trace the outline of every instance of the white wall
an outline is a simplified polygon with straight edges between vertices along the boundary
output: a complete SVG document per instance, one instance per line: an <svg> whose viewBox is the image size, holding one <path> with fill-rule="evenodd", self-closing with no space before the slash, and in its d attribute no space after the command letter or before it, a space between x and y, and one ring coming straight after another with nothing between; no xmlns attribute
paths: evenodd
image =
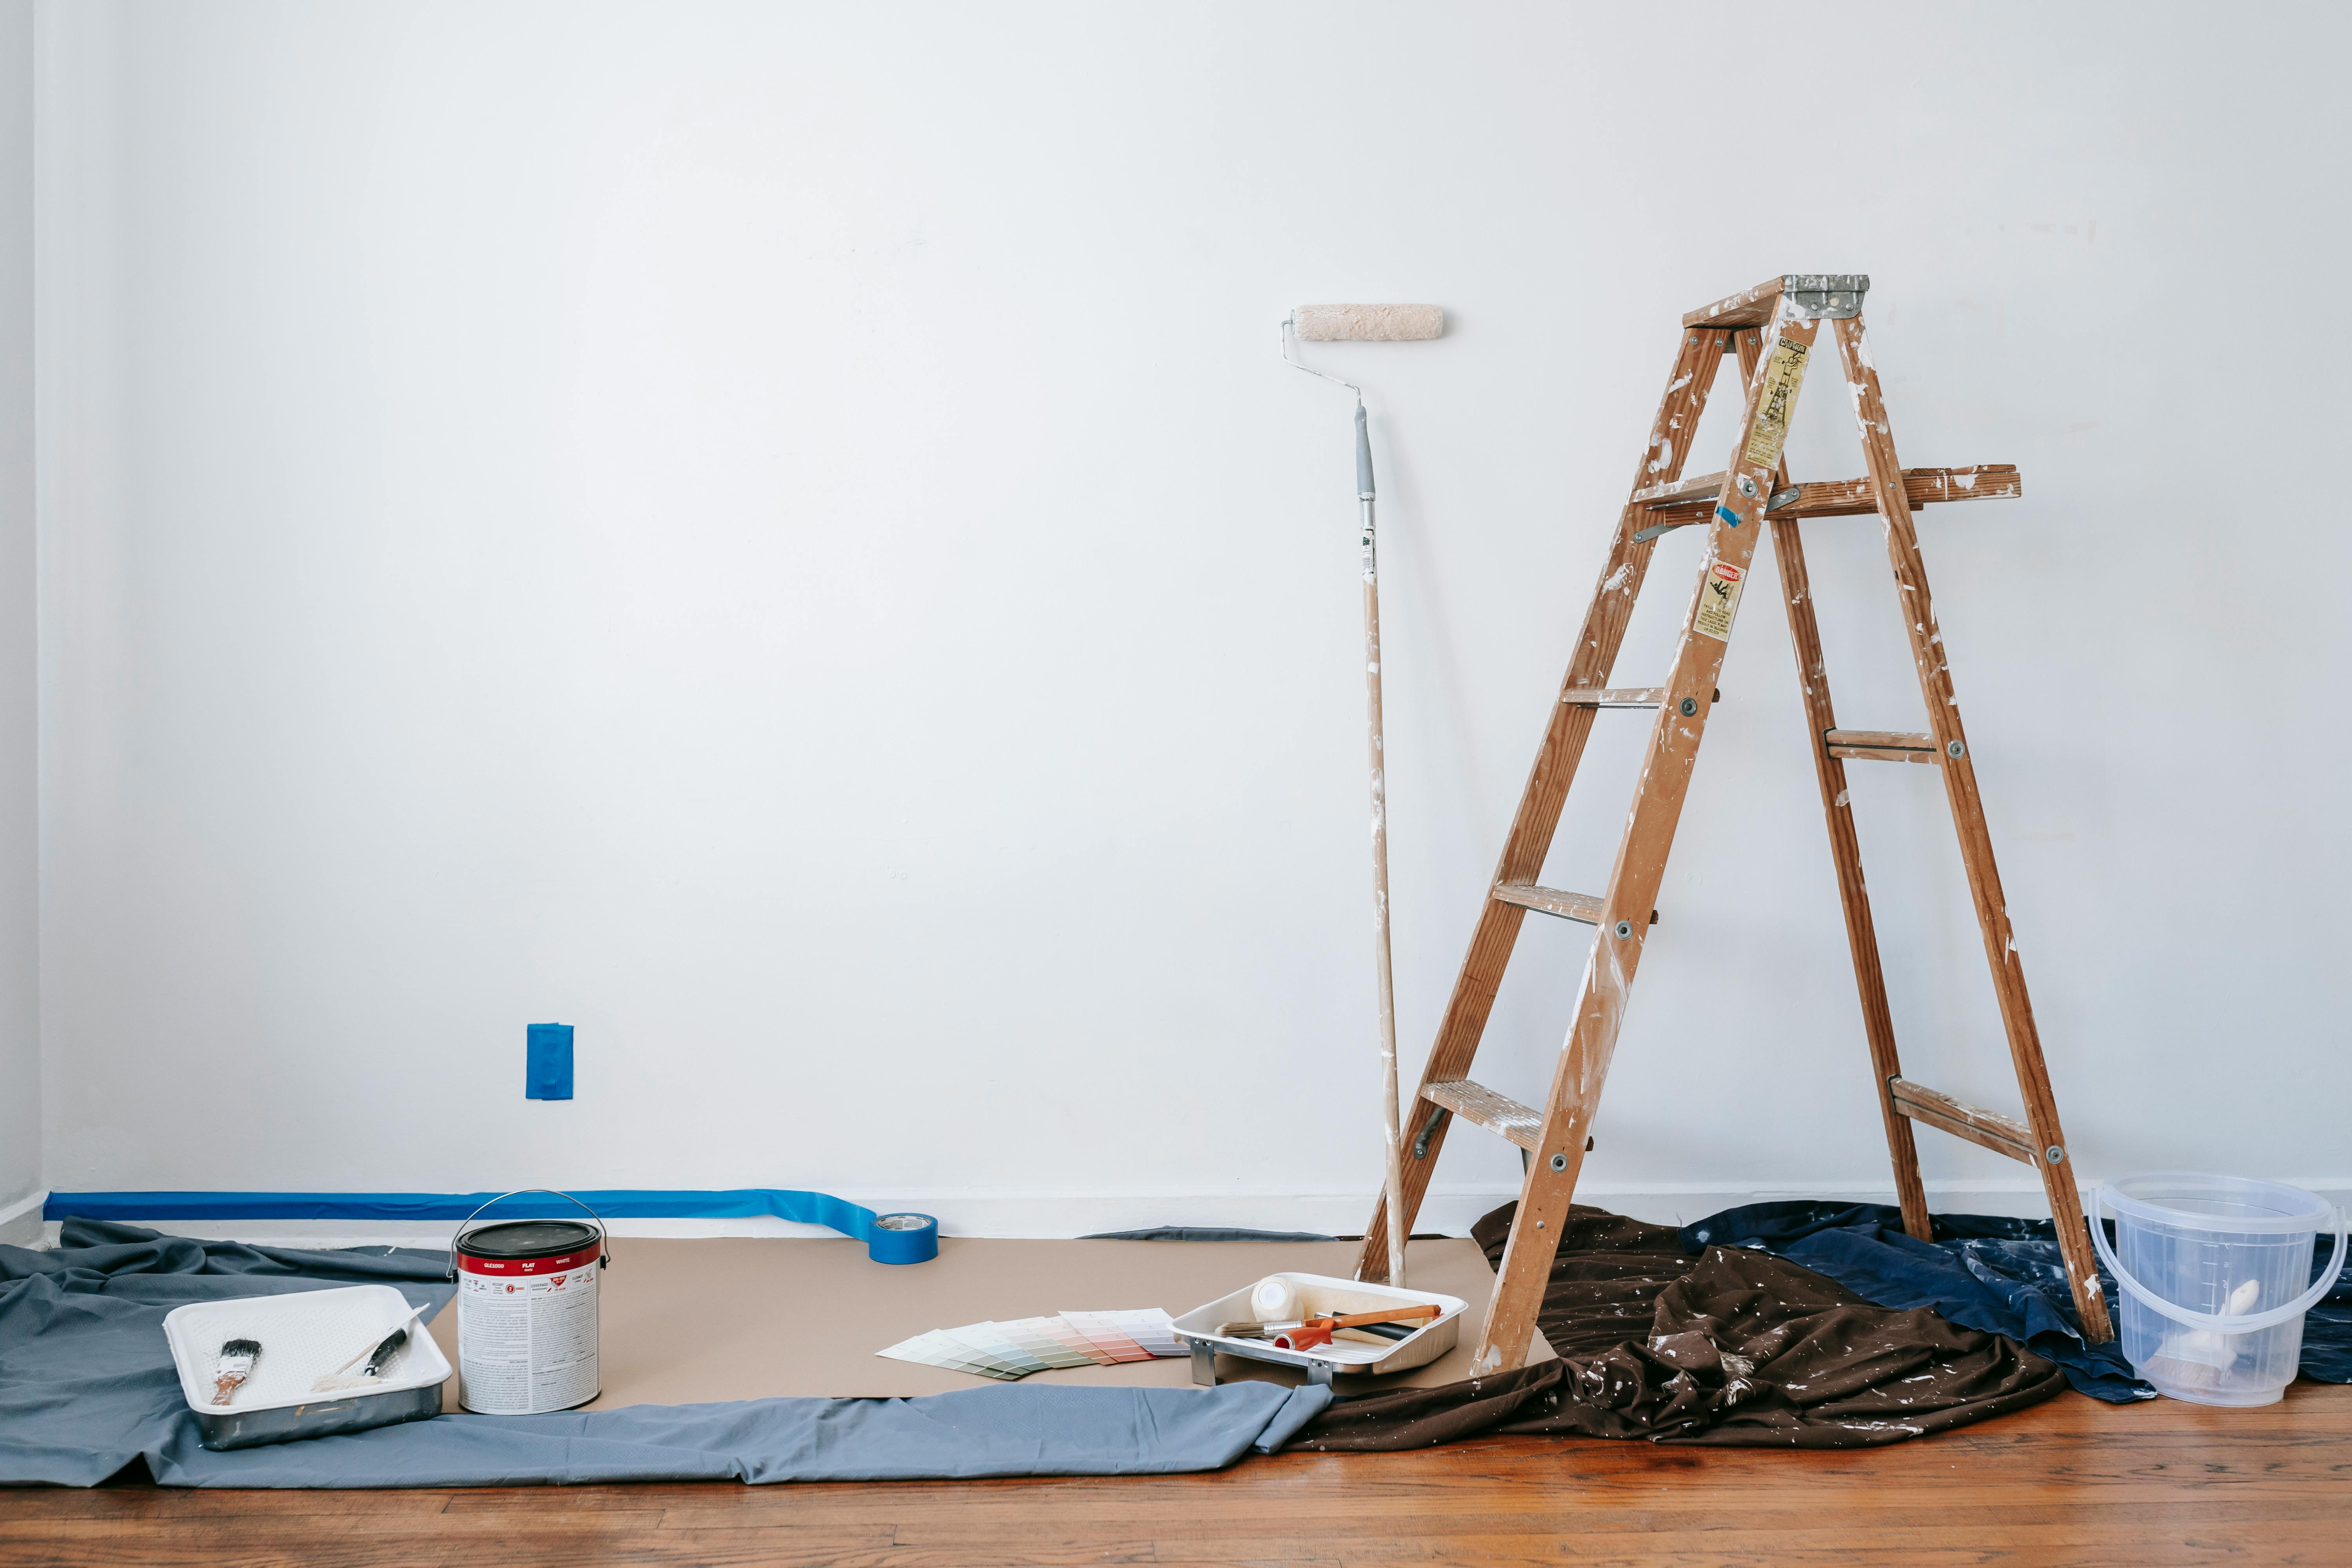
<svg viewBox="0 0 2352 1568"><path fill-rule="evenodd" d="M47 1180L55 1189L806 1185L933 1206L955 1227L1054 1233L1159 1221L1360 1226L1376 1168L1354 535L1345 396L1278 363L1275 322L1300 300L1434 300L1455 323L1442 343L1318 352L1370 385L1384 488L1398 990L1411 1068L1432 1034L1687 308L1786 268L1867 270L1874 339L1906 462L2021 464L2025 500L1929 513L1921 527L2053 1074L2083 1174L2182 1163L2348 1186L2342 908L2346 527L2326 498L2348 414L2332 321L2346 254L2341 11L2309 5L2224 29L2201 7L1817 8L1776 37L1746 7L302 5L58 6L43 310ZM1588 1169L1590 1194L1664 1215L1765 1193L1889 1191L1784 623L1764 592L1747 604ZM1989 1105L2016 1104L1935 772L1856 764L1854 791L1911 1076ZM1919 721L1875 526L1811 528L1839 711L1864 728ZM1531 920L1481 1075L1534 1099L1564 1026L1584 931ZM1607 867L1643 720L1604 716L1548 880L1593 888ZM1940 1201L2033 1207L2028 1172L1931 1134L1924 1156ZM1467 1133L1450 1145L1433 1221L1457 1225L1516 1188L1517 1159ZM1817 370L1790 452L1801 477L1860 473L1843 395ZM520 1099L525 1023L579 1026L579 1099ZM1617 676L1654 679L1682 606L1655 597ZM1655 584L1694 570L1687 534L1661 548ZM1730 439L1720 404L1693 471Z"/></svg>
<svg viewBox="0 0 2352 1568"><path fill-rule="evenodd" d="M34 18L31 0L0 0L0 1243L22 1242L37 1230L41 1184L41 1077L38 996L37 819L34 441Z"/></svg>

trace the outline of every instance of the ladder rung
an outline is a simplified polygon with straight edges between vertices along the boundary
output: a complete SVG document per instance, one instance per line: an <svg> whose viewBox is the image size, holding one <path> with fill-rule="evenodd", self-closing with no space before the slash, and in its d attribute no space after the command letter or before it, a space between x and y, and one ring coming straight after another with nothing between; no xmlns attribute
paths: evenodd
<svg viewBox="0 0 2352 1568"><path fill-rule="evenodd" d="M1603 900L1599 896L1571 892L1528 884L1496 884L1492 890L1493 897L1499 901L1591 925L1600 925L1603 911ZM1658 924L1658 911L1652 910L1649 923Z"/></svg>
<svg viewBox="0 0 2352 1568"><path fill-rule="evenodd" d="M1666 700L1667 691L1665 688L1626 689L1575 688L1562 691L1561 701L1566 704L1623 709L1657 708Z"/></svg>
<svg viewBox="0 0 2352 1568"><path fill-rule="evenodd" d="M1890 1079L1887 1091L1894 1105L1904 1115L2028 1164L2038 1164L2037 1149L2030 1126L2015 1119L1965 1104L1948 1096L1900 1078Z"/></svg>
<svg viewBox="0 0 2352 1568"><path fill-rule="evenodd" d="M1935 763L1941 755L1932 734L1834 729L1823 732L1824 744L1830 755L1843 758Z"/></svg>
<svg viewBox="0 0 2352 1568"><path fill-rule="evenodd" d="M1711 500L1718 495L1726 478L1725 470L1685 479L1675 482L1637 489L1631 498L1631 503L1658 510L1678 503L1696 503Z"/></svg>
<svg viewBox="0 0 2352 1568"><path fill-rule="evenodd" d="M1428 1083L1423 1089L1422 1099L1459 1117L1481 1126L1531 1152L1538 1149L1544 1120L1541 1113L1481 1084L1467 1079Z"/></svg>
<svg viewBox="0 0 2352 1568"><path fill-rule="evenodd" d="M2013 464L1990 464L1951 468L1918 468L1903 470L1906 496L1914 512L1928 504L1992 499L2015 499L2021 496L2021 475ZM1876 508L1870 483L1865 478L1841 481L1810 482L1794 487L1799 492L1787 509L1774 509L1774 514L1808 518L1875 514Z"/></svg>
<svg viewBox="0 0 2352 1568"><path fill-rule="evenodd" d="M1931 503L2021 497L2021 476L2014 465L1989 464L1950 468L1916 468L1903 470L1906 500L1914 512ZM1767 514L1773 519L1796 520L1875 514L1875 502L1867 478L1835 481L1813 481L1791 486L1768 499ZM1720 473L1636 491L1632 502L1665 516L1640 532L1649 537L1710 519L1725 477Z"/></svg>

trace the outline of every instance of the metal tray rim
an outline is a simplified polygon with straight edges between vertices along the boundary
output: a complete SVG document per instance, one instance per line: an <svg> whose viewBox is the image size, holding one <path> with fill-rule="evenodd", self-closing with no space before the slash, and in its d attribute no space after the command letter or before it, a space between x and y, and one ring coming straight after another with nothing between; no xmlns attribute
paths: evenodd
<svg viewBox="0 0 2352 1568"><path fill-rule="evenodd" d="M1304 1371L1319 1383L1335 1376L1379 1376L1413 1370L1443 1356L1458 1343L1458 1326L1468 1302L1452 1295L1290 1270L1276 1270L1278 1276L1404 1301L1440 1305L1442 1314L1375 1362L1340 1362L1307 1352L1283 1351L1261 1341L1239 1340L1183 1327L1180 1319L1172 1327L1176 1335L1192 1348L1196 1357L1202 1352L1220 1352ZM1242 1291L1234 1291L1193 1309L1181 1316L1188 1318L1231 1302ZM1424 1352L1401 1365L1398 1359L1409 1351Z"/></svg>

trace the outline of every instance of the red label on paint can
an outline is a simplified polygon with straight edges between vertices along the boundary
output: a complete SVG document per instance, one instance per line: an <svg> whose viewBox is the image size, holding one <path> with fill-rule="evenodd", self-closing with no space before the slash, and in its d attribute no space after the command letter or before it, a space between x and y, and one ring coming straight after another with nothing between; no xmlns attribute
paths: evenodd
<svg viewBox="0 0 2352 1568"><path fill-rule="evenodd" d="M564 1273L593 1265L601 1254L601 1246L592 1245L586 1248L557 1258L516 1259L478 1258L459 1250L458 1266L461 1272L504 1276Z"/></svg>

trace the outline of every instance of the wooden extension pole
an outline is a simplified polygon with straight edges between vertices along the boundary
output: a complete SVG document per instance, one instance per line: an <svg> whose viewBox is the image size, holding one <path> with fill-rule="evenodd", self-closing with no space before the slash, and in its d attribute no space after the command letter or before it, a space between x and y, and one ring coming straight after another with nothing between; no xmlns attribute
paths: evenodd
<svg viewBox="0 0 2352 1568"><path fill-rule="evenodd" d="M1360 491L1370 801L1370 826L1379 1041L1384 1091L1382 1119L1388 1252L1387 1282L1393 1287L1405 1286L1405 1233L1395 1018L1389 910L1384 752L1375 513L1364 410L1358 405Z"/></svg>

